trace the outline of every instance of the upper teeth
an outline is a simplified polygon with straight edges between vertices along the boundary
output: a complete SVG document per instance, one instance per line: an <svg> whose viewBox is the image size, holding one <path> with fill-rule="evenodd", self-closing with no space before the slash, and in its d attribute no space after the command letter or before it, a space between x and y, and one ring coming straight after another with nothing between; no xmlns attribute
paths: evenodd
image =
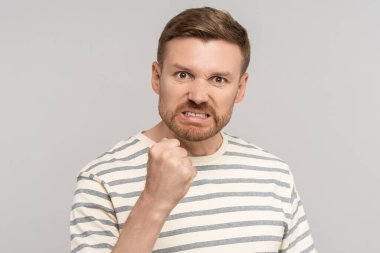
<svg viewBox="0 0 380 253"><path fill-rule="evenodd" d="M185 115L188 116L198 117L203 118L207 118L207 114L201 113L186 112L185 111Z"/></svg>

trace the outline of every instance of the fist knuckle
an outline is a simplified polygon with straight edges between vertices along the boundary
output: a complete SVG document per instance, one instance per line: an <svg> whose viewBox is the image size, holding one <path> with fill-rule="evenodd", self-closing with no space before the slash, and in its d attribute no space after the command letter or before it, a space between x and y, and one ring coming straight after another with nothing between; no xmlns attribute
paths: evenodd
<svg viewBox="0 0 380 253"><path fill-rule="evenodd" d="M188 155L188 151L185 149L181 148L181 154L185 157L189 156Z"/></svg>
<svg viewBox="0 0 380 253"><path fill-rule="evenodd" d="M148 154L152 156L156 156L159 151L159 146L156 142L155 145L154 143L150 149Z"/></svg>
<svg viewBox="0 0 380 253"><path fill-rule="evenodd" d="M173 145L179 146L180 144L179 140L177 139L171 139Z"/></svg>
<svg viewBox="0 0 380 253"><path fill-rule="evenodd" d="M182 170L182 174L185 179L188 180L192 178L193 178L194 172L192 169L187 166L185 166Z"/></svg>
<svg viewBox="0 0 380 253"><path fill-rule="evenodd" d="M167 161L171 160L171 156L172 157L170 152L166 150L167 151L162 152L161 156L160 156L163 160L167 160Z"/></svg>

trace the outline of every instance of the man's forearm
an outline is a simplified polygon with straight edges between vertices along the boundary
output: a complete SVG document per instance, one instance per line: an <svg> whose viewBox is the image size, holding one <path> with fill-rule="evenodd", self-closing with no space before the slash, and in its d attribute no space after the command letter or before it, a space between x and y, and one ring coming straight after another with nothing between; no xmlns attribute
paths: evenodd
<svg viewBox="0 0 380 253"><path fill-rule="evenodd" d="M159 142L154 144L148 153L147 172L146 182L144 190L137 201L126 221L122 232L113 250L113 253L150 253L152 250L166 219L172 210L185 195L189 189L193 180L196 175L196 168L192 164L185 149L180 147L180 142L176 139L168 139L164 138Z"/></svg>
<svg viewBox="0 0 380 253"><path fill-rule="evenodd" d="M143 193L137 201L125 223L122 231L112 253L148 253L152 252L155 243L165 222L166 219L170 212L166 207L161 206L157 203L154 203L148 196Z"/></svg>

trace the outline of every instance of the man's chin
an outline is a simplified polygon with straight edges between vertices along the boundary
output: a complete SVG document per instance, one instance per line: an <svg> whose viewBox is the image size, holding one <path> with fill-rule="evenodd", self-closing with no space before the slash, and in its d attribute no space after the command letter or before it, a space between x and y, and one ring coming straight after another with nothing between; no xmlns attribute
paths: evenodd
<svg viewBox="0 0 380 253"><path fill-rule="evenodd" d="M180 128L174 129L172 129L176 136L181 139L185 141L189 141L194 142L204 141L211 138L215 136L218 132L216 129L203 129L195 127L186 127L186 129L184 128L178 129Z"/></svg>
<svg viewBox="0 0 380 253"><path fill-rule="evenodd" d="M216 122L209 122L209 125L193 123L183 122L172 114L159 113L164 123L177 138L183 140L183 141L196 142L208 140L218 134L221 128Z"/></svg>

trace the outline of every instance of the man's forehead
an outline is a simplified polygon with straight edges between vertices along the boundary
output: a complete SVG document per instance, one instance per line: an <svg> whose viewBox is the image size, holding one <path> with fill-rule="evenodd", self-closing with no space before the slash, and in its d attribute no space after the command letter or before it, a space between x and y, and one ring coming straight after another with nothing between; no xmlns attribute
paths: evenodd
<svg viewBox="0 0 380 253"><path fill-rule="evenodd" d="M165 48L166 50L172 46L173 44L177 47L185 47L189 45L195 45L206 47L214 45L214 47L218 48L223 47L225 48L228 47L241 53L241 51L238 44L226 40L220 39L206 39L195 37L175 37L165 43Z"/></svg>
<svg viewBox="0 0 380 253"><path fill-rule="evenodd" d="M166 47L163 64L169 67L186 69L209 68L215 71L228 74L237 69L241 69L243 58L241 51L238 45L224 40L204 40L197 38L177 38L170 41L165 45Z"/></svg>

